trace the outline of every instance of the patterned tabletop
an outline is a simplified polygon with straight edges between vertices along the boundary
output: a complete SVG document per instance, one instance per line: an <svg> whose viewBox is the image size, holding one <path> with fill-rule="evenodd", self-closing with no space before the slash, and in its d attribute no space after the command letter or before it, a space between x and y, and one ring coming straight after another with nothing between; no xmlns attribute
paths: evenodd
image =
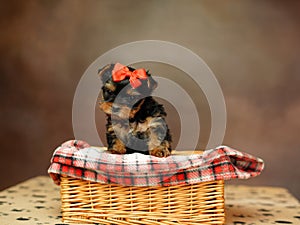
<svg viewBox="0 0 300 225"><path fill-rule="evenodd" d="M299 201L292 196L286 189L270 187L255 187L241 186L225 185L226 222L229 225L247 225L270 224L300 224L300 206ZM25 224L36 225L53 224L58 225L62 224L60 209L60 204L59 187L53 184L52 180L46 176L40 176L28 180L24 182L0 192L0 224L3 225Z"/></svg>

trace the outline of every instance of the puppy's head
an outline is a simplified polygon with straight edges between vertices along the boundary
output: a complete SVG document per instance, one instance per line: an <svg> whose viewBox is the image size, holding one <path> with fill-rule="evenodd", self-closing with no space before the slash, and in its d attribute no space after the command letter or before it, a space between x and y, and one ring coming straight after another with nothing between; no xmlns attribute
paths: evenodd
<svg viewBox="0 0 300 225"><path fill-rule="evenodd" d="M100 103L100 108L107 114L113 114L123 119L132 118L139 109L143 101L142 99L146 97L151 95L152 91L156 88L157 84L155 80L151 76L148 70L142 78L135 78L135 82L139 85L133 85L132 81L130 76L124 76L117 80L113 75L119 65L114 64L110 64L100 69L98 73L103 83L102 90L102 100ZM131 72L135 72L135 69L131 67L126 67L125 69Z"/></svg>

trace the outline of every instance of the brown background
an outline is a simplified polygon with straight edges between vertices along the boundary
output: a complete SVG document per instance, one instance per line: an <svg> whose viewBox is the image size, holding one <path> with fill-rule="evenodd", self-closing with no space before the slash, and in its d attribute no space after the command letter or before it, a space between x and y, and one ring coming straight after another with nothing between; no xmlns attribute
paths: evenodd
<svg viewBox="0 0 300 225"><path fill-rule="evenodd" d="M298 1L137 1L106 1L7 1L0 4L0 24L1 28L0 47L0 80L1 104L0 119L1 123L0 140L1 147L0 168L0 185L1 189L33 176L46 173L53 150L64 141L73 138L72 121L72 100L78 82L87 67L99 56L113 47L136 40L153 39L175 42L192 50L203 58L215 74L224 93L228 116L227 127L224 144L263 158L266 163L266 169L260 177L246 181L236 181L240 184L253 185L269 185L286 187L300 199L299 139L300 123L300 94L299 90L300 78L299 42L300 38L300 5ZM198 147L204 146L209 128L209 113L206 102L200 90L193 97L201 113L201 127L204 131L200 139ZM148 64L151 70L171 78L174 73L183 87L196 87L184 74L180 80L179 72L165 66ZM166 103L172 130L176 141L179 135L178 115L170 105ZM103 140L104 118L100 111L96 111L99 133Z"/></svg>

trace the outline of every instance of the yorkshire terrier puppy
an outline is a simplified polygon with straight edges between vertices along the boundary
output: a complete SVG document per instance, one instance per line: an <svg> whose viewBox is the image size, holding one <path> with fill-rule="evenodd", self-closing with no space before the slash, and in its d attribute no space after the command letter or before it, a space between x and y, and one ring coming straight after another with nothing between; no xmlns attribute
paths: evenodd
<svg viewBox="0 0 300 225"><path fill-rule="evenodd" d="M165 120L166 114L163 106L153 99L150 95L157 85L156 81L152 78L150 73L144 69L135 69L131 67L127 67L118 63L114 64L110 64L99 70L99 75L103 83L102 90L102 99L100 103L100 109L104 111L107 116L106 133L108 148L109 152L120 154L139 152L144 154L148 154L159 157L168 157L171 153L171 137L170 132Z"/></svg>

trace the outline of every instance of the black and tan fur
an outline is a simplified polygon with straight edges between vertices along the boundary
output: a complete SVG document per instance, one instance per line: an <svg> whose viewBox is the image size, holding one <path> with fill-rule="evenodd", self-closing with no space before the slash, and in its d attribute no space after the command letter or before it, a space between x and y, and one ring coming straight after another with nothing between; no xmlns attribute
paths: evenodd
<svg viewBox="0 0 300 225"><path fill-rule="evenodd" d="M156 88L157 84L148 72L147 73L148 78L144 80L140 79L142 83L138 88L132 88L127 78L119 82L114 82L112 78L112 71L114 67L114 64L110 64L99 70L99 74L103 83L102 90L102 99L100 103L100 107L107 115L106 133L108 148L108 150L113 153L121 154L138 152L153 155L159 157L168 157L171 153L171 136L167 125L165 121L166 113L163 106L156 101L150 96L153 90ZM132 71L135 69L127 67ZM116 98L119 98L116 104Z"/></svg>

